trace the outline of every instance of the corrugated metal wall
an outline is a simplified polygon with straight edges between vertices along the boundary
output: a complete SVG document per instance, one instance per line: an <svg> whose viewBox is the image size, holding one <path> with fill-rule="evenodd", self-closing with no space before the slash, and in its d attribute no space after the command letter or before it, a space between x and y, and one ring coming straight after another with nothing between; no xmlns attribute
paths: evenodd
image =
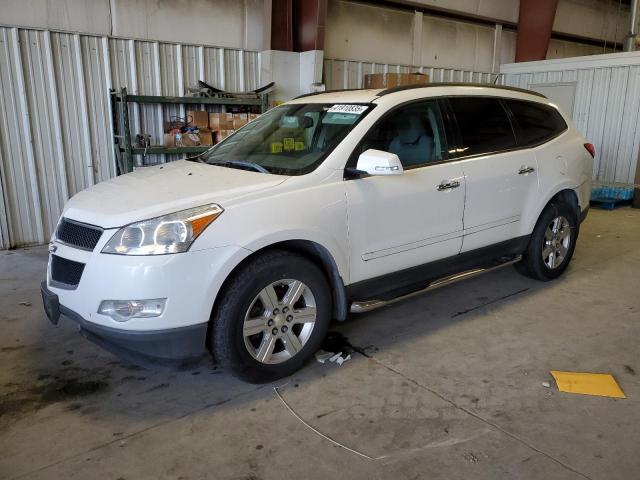
<svg viewBox="0 0 640 480"><path fill-rule="evenodd" d="M324 59L324 76L326 88L332 90L362 88L365 74L376 73L409 73L418 71L429 75L430 81L437 82L462 82L491 83L496 79L496 74L464 70L426 66L414 67L406 65L396 65L335 59Z"/></svg>
<svg viewBox="0 0 640 480"><path fill-rule="evenodd" d="M46 243L54 228L63 205L75 193L115 174L110 118L109 88L127 87L130 93L156 95L184 95L186 87L201 79L213 85L233 91L257 88L259 84L259 53L203 46L151 42L36 30L0 27L0 195L0 248ZM153 136L153 142L162 142L162 121L173 114L184 114L183 107L171 106L165 108L154 105L131 105L131 130L133 135L144 130ZM164 161L159 156L148 161Z"/></svg>
<svg viewBox="0 0 640 480"><path fill-rule="evenodd" d="M504 73L504 84L528 89L533 84L565 82L576 82L576 93L572 116L578 130L592 143L597 147L593 173L595 181L633 183L640 153L640 65L623 65L596 67L585 65L578 65L573 68L560 68L551 64L548 71L537 71L530 73ZM593 56L594 61L604 56Z"/></svg>

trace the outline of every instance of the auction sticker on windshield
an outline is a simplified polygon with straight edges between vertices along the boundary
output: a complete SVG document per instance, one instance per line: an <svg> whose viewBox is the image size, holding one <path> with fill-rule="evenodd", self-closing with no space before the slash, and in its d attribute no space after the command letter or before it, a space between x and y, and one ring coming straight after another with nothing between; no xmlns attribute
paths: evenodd
<svg viewBox="0 0 640 480"><path fill-rule="evenodd" d="M368 106L364 105L341 104L337 104L328 109L328 113L349 113L359 115L365 112L368 108Z"/></svg>

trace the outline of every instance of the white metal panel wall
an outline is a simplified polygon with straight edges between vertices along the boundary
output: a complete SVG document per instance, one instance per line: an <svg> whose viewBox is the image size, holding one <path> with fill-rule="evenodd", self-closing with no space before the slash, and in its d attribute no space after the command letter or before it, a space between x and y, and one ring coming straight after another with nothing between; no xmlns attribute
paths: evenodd
<svg viewBox="0 0 640 480"><path fill-rule="evenodd" d="M21 47L18 29L0 29L0 136L2 186L5 204L2 223L7 225L7 232L3 232L3 237L8 237L10 246L13 242L22 243L34 243L44 241L44 232L42 219L41 194L36 173L36 160L31 135L30 117L28 108L29 100L27 94Z"/></svg>
<svg viewBox="0 0 640 480"><path fill-rule="evenodd" d="M364 84L364 75L374 73L404 73L419 72L428 74L431 82L459 82L490 83L495 80L496 74L466 70L435 67L414 67L405 65L385 64L335 59L324 59L324 81L328 90L362 88Z"/></svg>
<svg viewBox="0 0 640 480"><path fill-rule="evenodd" d="M186 87L201 79L213 85L233 91L258 88L260 69L259 53L198 45L186 45L27 29L0 27L0 249L48 242L66 199L83 189L115 175L115 171L108 89L126 87L133 94L184 96ZM162 121L173 115L184 115L184 108L176 106L130 105L131 133L151 133L154 143L162 143ZM169 160L159 156L146 158L144 163Z"/></svg>
<svg viewBox="0 0 640 480"><path fill-rule="evenodd" d="M633 183L640 153L640 53L628 54L600 55L589 57L579 57L573 64L569 58L564 63L544 62L531 62L522 67L503 66L504 84L525 88L533 84L576 81L576 95L572 117L579 131L592 143L597 147L593 175L597 181ZM510 73L511 68L518 68L518 72ZM531 71L527 72L528 65Z"/></svg>

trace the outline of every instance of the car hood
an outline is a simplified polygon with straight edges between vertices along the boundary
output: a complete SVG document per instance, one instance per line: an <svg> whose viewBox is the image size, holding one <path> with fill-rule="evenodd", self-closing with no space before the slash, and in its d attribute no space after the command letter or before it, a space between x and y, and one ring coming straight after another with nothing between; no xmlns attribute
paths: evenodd
<svg viewBox="0 0 640 480"><path fill-rule="evenodd" d="M224 208L227 203L283 183L288 177L217 166L183 160L169 163L160 166L140 168L134 172L98 184L76 194L66 205L63 215L68 218L106 228L114 228L138 221L209 203L218 203Z"/></svg>

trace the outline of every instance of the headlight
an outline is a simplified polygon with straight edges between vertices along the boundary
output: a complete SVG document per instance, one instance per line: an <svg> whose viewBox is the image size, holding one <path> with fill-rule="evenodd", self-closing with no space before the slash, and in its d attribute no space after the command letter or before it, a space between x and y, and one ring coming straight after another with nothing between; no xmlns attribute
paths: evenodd
<svg viewBox="0 0 640 480"><path fill-rule="evenodd" d="M212 204L185 210L163 216L127 225L114 234L102 250L103 253L130 255L155 255L185 252L205 228L211 223L224 211L219 205Z"/></svg>

